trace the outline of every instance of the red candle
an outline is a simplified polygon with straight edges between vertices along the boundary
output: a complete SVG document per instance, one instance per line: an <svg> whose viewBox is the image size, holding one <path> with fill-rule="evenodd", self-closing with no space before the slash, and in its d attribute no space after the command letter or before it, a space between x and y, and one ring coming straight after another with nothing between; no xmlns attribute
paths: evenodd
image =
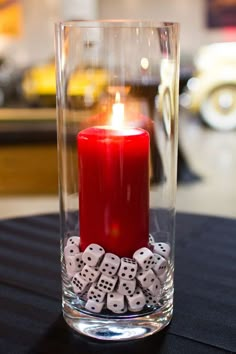
<svg viewBox="0 0 236 354"><path fill-rule="evenodd" d="M84 130L79 133L77 137L79 162L79 187L80 227L81 247L82 251L91 243L96 243L104 247L106 252L111 252L124 257L131 257L136 249L143 247L147 247L148 243L149 225L149 133L142 129L114 129L107 127L92 127Z"/></svg>

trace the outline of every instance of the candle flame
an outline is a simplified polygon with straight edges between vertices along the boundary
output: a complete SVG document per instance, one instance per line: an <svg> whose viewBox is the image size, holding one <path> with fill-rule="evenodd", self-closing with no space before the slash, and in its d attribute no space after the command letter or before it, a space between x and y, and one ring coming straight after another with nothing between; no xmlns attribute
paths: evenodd
<svg viewBox="0 0 236 354"><path fill-rule="evenodd" d="M124 104L122 103L120 103L120 93L118 92L116 92L115 98L115 102L112 107L112 119L111 117L112 126L117 129L122 127L123 126L124 116Z"/></svg>
<svg viewBox="0 0 236 354"><path fill-rule="evenodd" d="M120 93L118 92L116 92L115 98L115 102L118 103L120 103Z"/></svg>

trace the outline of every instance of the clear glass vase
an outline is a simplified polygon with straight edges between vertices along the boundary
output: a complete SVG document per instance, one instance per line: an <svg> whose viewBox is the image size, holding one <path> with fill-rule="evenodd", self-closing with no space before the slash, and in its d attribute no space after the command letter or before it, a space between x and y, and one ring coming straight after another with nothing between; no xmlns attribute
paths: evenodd
<svg viewBox="0 0 236 354"><path fill-rule="evenodd" d="M61 246L63 312L66 322L77 332L99 339L110 340L128 340L144 337L162 329L170 322L173 310L173 292L176 172L177 168L179 59L179 24L126 21L73 21L56 24L57 107Z"/></svg>

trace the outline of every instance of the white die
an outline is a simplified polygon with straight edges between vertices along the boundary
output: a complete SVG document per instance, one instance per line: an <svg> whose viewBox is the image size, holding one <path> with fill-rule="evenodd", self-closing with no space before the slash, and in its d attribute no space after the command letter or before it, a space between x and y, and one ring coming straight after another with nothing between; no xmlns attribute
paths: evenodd
<svg viewBox="0 0 236 354"><path fill-rule="evenodd" d="M106 293L109 293L113 291L115 287L118 278L119 277L115 276L110 277L103 274L102 274L97 284L98 289Z"/></svg>
<svg viewBox="0 0 236 354"><path fill-rule="evenodd" d="M154 245L155 244L155 240L153 236L150 234L149 235L149 245Z"/></svg>
<svg viewBox="0 0 236 354"><path fill-rule="evenodd" d="M148 289L150 293L150 295L154 296L158 296L156 295L161 294L162 289L161 284L159 279L155 277L155 279L151 286L148 287Z"/></svg>
<svg viewBox="0 0 236 354"><path fill-rule="evenodd" d="M144 307L146 303L146 299L141 289L139 288L137 288L134 293L133 295L127 296L128 306L129 304L129 310L132 311L140 311Z"/></svg>
<svg viewBox="0 0 236 354"><path fill-rule="evenodd" d="M80 241L80 237L76 236L72 236L68 238L67 243L66 245L69 246L75 245L79 247Z"/></svg>
<svg viewBox="0 0 236 354"><path fill-rule="evenodd" d="M98 278L100 274L98 268L94 267L90 267L89 265L85 265L82 270L81 273L81 275L87 282L92 283L90 282L95 282Z"/></svg>
<svg viewBox="0 0 236 354"><path fill-rule="evenodd" d="M147 288L153 284L156 278L155 274L154 273L150 268L148 271L142 271L138 272L137 277L137 279L139 283L142 287L143 288Z"/></svg>
<svg viewBox="0 0 236 354"><path fill-rule="evenodd" d="M118 270L120 263L120 258L114 254L110 253L106 253L103 259L99 268L99 269L102 273L106 275L111 276L115 275Z"/></svg>
<svg viewBox="0 0 236 354"><path fill-rule="evenodd" d="M132 295L134 293L136 286L136 279L131 280L127 280L120 278L119 279L117 290L117 292L118 292L123 295Z"/></svg>
<svg viewBox="0 0 236 354"><path fill-rule="evenodd" d="M164 284L165 280L166 282L168 272L167 271L158 276L159 280L160 280L161 284Z"/></svg>
<svg viewBox="0 0 236 354"><path fill-rule="evenodd" d="M64 248L64 254L66 260L67 258L67 257L75 255L80 253L79 250L78 246L74 245L69 245Z"/></svg>
<svg viewBox="0 0 236 354"><path fill-rule="evenodd" d="M73 278L72 281L72 285L73 289L76 294L78 293L82 293L85 292L89 284L81 277L80 273L76 273Z"/></svg>
<svg viewBox="0 0 236 354"><path fill-rule="evenodd" d="M122 295L117 292L112 292L107 295L107 309L108 309L114 312L114 310L118 311L122 311L122 309L124 309L125 304L124 295Z"/></svg>
<svg viewBox="0 0 236 354"><path fill-rule="evenodd" d="M133 257L137 262L142 269L147 271L155 265L156 261L154 254L148 248L144 247L142 248L141 248L134 253Z"/></svg>
<svg viewBox="0 0 236 354"><path fill-rule="evenodd" d="M128 305L128 310L131 312L138 312L142 310L144 306L142 306L138 308L137 307L133 308L129 306Z"/></svg>
<svg viewBox="0 0 236 354"><path fill-rule="evenodd" d="M152 306L159 305L160 296L154 296L149 294L145 294L146 300L146 305L148 306Z"/></svg>
<svg viewBox="0 0 236 354"><path fill-rule="evenodd" d="M76 255L74 256L68 256L65 261L66 271L69 278L71 278L75 275L74 274L78 272L76 265L74 261L74 257L76 257Z"/></svg>
<svg viewBox="0 0 236 354"><path fill-rule="evenodd" d="M100 246L96 244L90 244L85 250L83 253L82 258L85 263L92 267L97 265L100 261L105 253L104 249Z"/></svg>
<svg viewBox="0 0 236 354"><path fill-rule="evenodd" d="M126 312L127 312L127 305L125 304L123 309L120 310L113 308L112 312L118 314L122 314Z"/></svg>
<svg viewBox="0 0 236 354"><path fill-rule="evenodd" d="M86 309L92 312L99 313L100 313L104 305L104 302L101 302L99 303L93 300L90 299L86 302L85 307Z"/></svg>
<svg viewBox="0 0 236 354"><path fill-rule="evenodd" d="M167 243L159 242L160 243L155 243L154 246L154 250L153 252L158 254L162 256L167 259L169 257L170 253L170 247Z"/></svg>
<svg viewBox="0 0 236 354"><path fill-rule="evenodd" d="M67 273L67 277L68 277L70 281L76 273L77 272L71 272L67 270L66 273Z"/></svg>
<svg viewBox="0 0 236 354"><path fill-rule="evenodd" d="M130 258L123 257L121 260L120 268L118 273L119 277L120 277L127 280L131 280L135 278L137 272L138 266L135 260Z"/></svg>
<svg viewBox="0 0 236 354"><path fill-rule="evenodd" d="M154 273L158 276L159 276L165 272L166 272L167 268L167 262L165 258L158 254L155 254L156 259L156 263L153 268Z"/></svg>
<svg viewBox="0 0 236 354"><path fill-rule="evenodd" d="M69 275L73 275L76 273L81 271L84 265L84 263L82 260L82 253L78 253L78 254L71 256L66 257L65 261L67 273Z"/></svg>
<svg viewBox="0 0 236 354"><path fill-rule="evenodd" d="M103 302L104 299L106 294L100 290L98 289L97 284L92 284L88 292L87 297L87 298L96 302Z"/></svg>
<svg viewBox="0 0 236 354"><path fill-rule="evenodd" d="M89 287L87 287L85 291L81 294L79 296L81 300L86 301L88 300L88 293Z"/></svg>

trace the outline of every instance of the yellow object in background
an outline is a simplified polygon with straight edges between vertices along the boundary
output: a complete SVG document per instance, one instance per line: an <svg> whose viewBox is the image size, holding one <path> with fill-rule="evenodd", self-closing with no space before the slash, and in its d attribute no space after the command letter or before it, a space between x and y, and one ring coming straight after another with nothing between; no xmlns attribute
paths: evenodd
<svg viewBox="0 0 236 354"><path fill-rule="evenodd" d="M18 36L22 33L22 5L20 0L0 0L0 35L4 35L13 37Z"/></svg>
<svg viewBox="0 0 236 354"><path fill-rule="evenodd" d="M33 67L26 71L22 84L23 91L25 96L29 99L32 97L39 95L55 95L56 91L55 69L55 65L51 63L43 65L34 67Z"/></svg>
<svg viewBox="0 0 236 354"><path fill-rule="evenodd" d="M55 72L55 66L53 62L42 65L36 66L26 70L22 82L22 92L24 97L28 103L34 103L43 106L55 106L56 87ZM93 69L88 68L86 69L78 69L72 74L67 87L68 96L71 100L75 98L77 106L91 107L96 103L106 87L108 79L108 75L103 69L99 68Z"/></svg>

